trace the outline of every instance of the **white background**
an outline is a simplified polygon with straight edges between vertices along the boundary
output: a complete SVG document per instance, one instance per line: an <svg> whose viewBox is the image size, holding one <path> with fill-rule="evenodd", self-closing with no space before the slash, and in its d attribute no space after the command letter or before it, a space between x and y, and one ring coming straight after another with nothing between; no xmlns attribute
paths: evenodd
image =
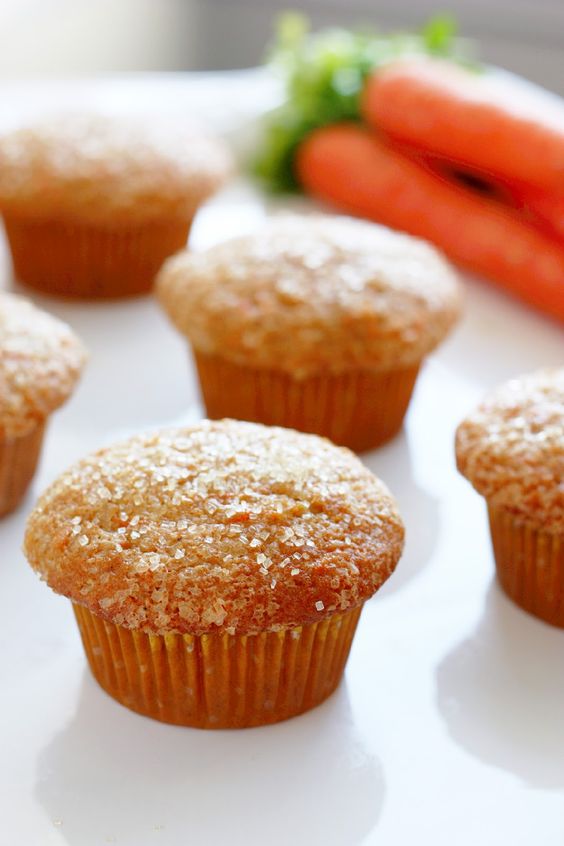
<svg viewBox="0 0 564 846"><path fill-rule="evenodd" d="M418 27L436 13L451 13L458 23L461 36L478 40L483 60L505 67L541 83L548 78L553 89L564 95L563 57L564 45L564 1L558 0L362 0L157 0L0 0L0 78L83 75L115 72L216 69L254 66L263 60L279 14L290 7L305 10L315 27L337 25L391 29Z"/></svg>
<svg viewBox="0 0 564 846"><path fill-rule="evenodd" d="M422 371L404 431L389 446L363 457L369 467L384 478L398 498L407 527L407 549L395 575L364 610L343 685L330 700L313 712L278 726L235 732L206 732L163 725L126 711L100 690L87 670L68 601L52 594L27 567L20 550L24 521L40 489L86 451L137 430L198 418L202 412L185 348L151 298L108 304L76 304L41 298L37 301L72 324L90 349L91 359L76 395L51 421L40 471L21 509L0 524L0 843L9 846L169 846L229 844L233 846L352 846L363 843L381 846L500 846L561 846L564 841L564 634L520 612L501 594L494 580L484 504L455 470L452 443L455 426L487 388L517 373L564 361L564 339L558 327L477 281L467 281L465 321ZM5 91L2 118L60 97L121 107L191 108L224 130L231 130L268 100L268 85L249 74L227 78L153 78L68 86L17 87ZM253 226L263 217L265 202L242 182L228 189L201 213L193 235L196 249ZM12 286L7 262L3 278Z"/></svg>

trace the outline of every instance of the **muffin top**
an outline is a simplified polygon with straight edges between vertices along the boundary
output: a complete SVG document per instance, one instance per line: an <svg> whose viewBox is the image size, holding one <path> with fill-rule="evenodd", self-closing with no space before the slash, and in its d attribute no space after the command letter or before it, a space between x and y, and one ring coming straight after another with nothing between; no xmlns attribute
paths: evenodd
<svg viewBox="0 0 564 846"><path fill-rule="evenodd" d="M38 123L7 132L0 137L0 208L16 215L76 220L95 223L127 224L165 217L187 218L193 214L197 206L222 184L230 170L230 158L222 143L187 126L166 122L153 125L138 118L122 119L102 115L73 113L45 119Z"/></svg>
<svg viewBox="0 0 564 846"><path fill-rule="evenodd" d="M414 365L443 339L459 314L459 290L453 270L434 248L427 243L377 225L345 217L324 215L302 216L276 217L255 234L225 242L202 253L181 253L166 262L158 278L158 292L163 305L177 328L190 338L197 351L220 355L242 365L285 370L298 377L328 370L338 372L350 369L388 369Z"/></svg>
<svg viewBox="0 0 564 846"><path fill-rule="evenodd" d="M85 361L85 351L80 341L66 324L36 307L26 299L5 293L0 293L0 438L24 436L68 398L77 382Z"/></svg>
<svg viewBox="0 0 564 846"><path fill-rule="evenodd" d="M456 452L458 469L493 506L507 509L519 519L553 532L564 532L564 369L542 370L508 382L489 395L476 411L466 418L458 428L456 436Z"/></svg>
<svg viewBox="0 0 564 846"><path fill-rule="evenodd" d="M47 490L29 519L24 548L32 567L58 592L116 624L158 634L173 632L199 634L219 630L248 633L310 623L334 612L354 607L373 594L392 572L403 549L403 527L394 501L384 485L371 474L352 453L316 436L243 422L207 420L193 426L143 435L95 453L68 470Z"/></svg>

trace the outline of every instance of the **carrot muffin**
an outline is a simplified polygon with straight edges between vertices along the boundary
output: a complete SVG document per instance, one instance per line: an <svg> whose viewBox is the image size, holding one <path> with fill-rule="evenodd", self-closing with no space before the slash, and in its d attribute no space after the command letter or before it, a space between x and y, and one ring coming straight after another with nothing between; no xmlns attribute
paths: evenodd
<svg viewBox="0 0 564 846"><path fill-rule="evenodd" d="M506 593L524 609L554 625L564 627L564 369L544 370L510 381L494 392L457 428L456 451L458 469L487 500L498 578Z"/></svg>
<svg viewBox="0 0 564 846"><path fill-rule="evenodd" d="M361 452L390 439L401 426L422 360L445 336L459 315L459 289L453 270L434 248L424 242L377 225L345 217L319 215L277 217L255 234L232 240L198 254L182 253L166 262L157 280L158 297L177 328L191 340L208 417L228 416L315 432Z"/></svg>
<svg viewBox="0 0 564 846"><path fill-rule="evenodd" d="M199 205L222 184L229 170L229 157L221 143L184 126L161 125L153 126L138 119L120 120L105 115L63 115L5 133L0 139L0 205L17 278L24 283L45 292L70 297L119 297L147 292L163 260L186 244L191 222Z"/></svg>
<svg viewBox="0 0 564 846"><path fill-rule="evenodd" d="M403 526L390 493L349 451L337 448L323 438L243 422L206 420L196 425L139 436L91 455L62 475L41 498L28 523L24 549L32 566L55 591L71 598L92 672L105 690L128 708L166 722L210 728L251 726L280 721L319 704L336 688L342 674L363 602L379 588L396 566L403 546Z"/></svg>
<svg viewBox="0 0 564 846"><path fill-rule="evenodd" d="M19 504L34 474L40 452L47 417L57 408L64 403L73 390L83 367L85 354L81 343L67 325L35 307L27 300L3 292L0 296L0 516L7 514Z"/></svg>

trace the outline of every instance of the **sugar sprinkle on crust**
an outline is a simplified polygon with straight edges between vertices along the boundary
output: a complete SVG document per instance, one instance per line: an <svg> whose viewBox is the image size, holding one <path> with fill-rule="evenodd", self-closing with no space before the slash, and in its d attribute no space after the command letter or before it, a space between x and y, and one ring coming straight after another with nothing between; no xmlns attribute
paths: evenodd
<svg viewBox="0 0 564 846"><path fill-rule="evenodd" d="M564 368L543 370L510 381L489 395L481 405L459 425L456 436L456 453L458 469L493 506L506 509L522 522L529 522L550 532L564 533Z"/></svg>
<svg viewBox="0 0 564 846"><path fill-rule="evenodd" d="M276 217L256 233L231 240L200 253L181 253L166 262L157 281L158 296L174 324L201 352L220 355L238 363L287 370L297 377L327 370L398 368L415 364L440 343L460 315L460 292L454 271L430 244L378 225L345 217L322 215Z"/></svg>
<svg viewBox="0 0 564 846"><path fill-rule="evenodd" d="M338 448L325 439L278 428L226 420L139 436L91 455L63 474L44 494L28 522L24 548L31 565L52 588L116 624L153 633L181 632L199 635L213 630L248 633L310 623L334 612L354 607L373 594L394 570L403 546L403 526L390 492L348 450Z"/></svg>
<svg viewBox="0 0 564 846"><path fill-rule="evenodd" d="M86 355L83 346L77 337L65 323L37 308L28 300L3 292L0 296L0 438L20 437L28 433L66 400L73 390L82 370Z"/></svg>
<svg viewBox="0 0 564 846"><path fill-rule="evenodd" d="M113 117L108 115L71 113L44 118L41 122L9 131L0 136L0 208L15 215L106 224L128 225L155 219L189 219L202 202L222 185L232 168L231 156L221 142L188 125L172 123L167 120L152 124L146 119Z"/></svg>

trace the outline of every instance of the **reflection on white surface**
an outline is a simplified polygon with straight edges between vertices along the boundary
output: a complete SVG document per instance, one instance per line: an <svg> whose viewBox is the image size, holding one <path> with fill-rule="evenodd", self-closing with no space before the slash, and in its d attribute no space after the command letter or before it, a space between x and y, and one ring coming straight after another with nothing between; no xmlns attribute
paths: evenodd
<svg viewBox="0 0 564 846"><path fill-rule="evenodd" d="M464 319L450 340L448 346L448 355L440 354L442 360L458 374L459 378L480 386L482 394L485 386L493 387L514 376L545 366L561 366L564 362L564 333L560 324L547 318L540 320L532 319L531 310L525 305L499 291L493 299L491 285L483 280L471 279L465 306Z"/></svg>
<svg viewBox="0 0 564 846"><path fill-rule="evenodd" d="M57 821L61 840L69 846L94 846L105 842L147 844L163 842L154 835L160 830L170 844L220 844L228 841L233 846L264 843L280 846L296 843L321 843L331 846L355 846L376 825L386 790L379 761L365 749L352 721L345 684L314 713L272 727L242 731L205 732L166 726L132 713L112 701L86 673L83 680L76 714L39 756L35 792L50 821Z"/></svg>
<svg viewBox="0 0 564 846"><path fill-rule="evenodd" d="M398 590L411 579L419 575L422 570L430 561L437 538L438 528L438 506L437 499L425 489L417 484L414 478L409 445L405 429L392 441L381 448L362 457L365 464L373 473L388 483L398 503L402 517L407 528L405 549L400 564L393 576L380 590L379 596L386 596L390 593Z"/></svg>
<svg viewBox="0 0 564 846"><path fill-rule="evenodd" d="M483 616L474 632L443 659L437 670L437 690L438 706L454 740L470 753L487 763L504 769L516 775L525 783L537 788L560 789L564 788L564 744L563 711L564 704L563 633L534 618L515 606L493 581L487 593Z"/></svg>
<svg viewBox="0 0 564 846"><path fill-rule="evenodd" d="M69 323L83 341L89 353L89 359L73 402L75 432L83 453L85 443L91 443L93 448L117 437L127 437L133 432L165 424L171 419L185 412L195 396L193 376L190 371L186 346L171 327L153 298L141 297L111 304L89 303L81 307L66 301L34 296L35 303ZM172 386L164 365L168 356L174 357L185 370L183 383ZM12 285L14 292L28 296L28 292L21 286ZM109 373L113 381L111 397L107 389Z"/></svg>

